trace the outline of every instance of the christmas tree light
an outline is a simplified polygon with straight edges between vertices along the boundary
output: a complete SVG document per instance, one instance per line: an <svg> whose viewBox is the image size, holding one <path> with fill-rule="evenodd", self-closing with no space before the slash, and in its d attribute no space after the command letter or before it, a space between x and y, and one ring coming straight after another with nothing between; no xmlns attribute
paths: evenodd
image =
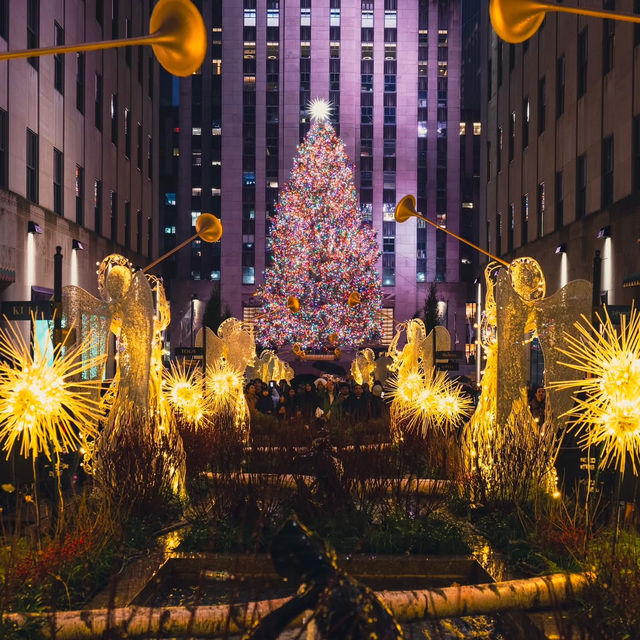
<svg viewBox="0 0 640 640"><path fill-rule="evenodd" d="M265 270L265 283L257 295L264 309L256 324L259 341L277 346L297 343L303 348L323 349L338 344L351 347L379 338L381 331L381 292L379 276L374 266L380 254L374 231L361 221L352 169L348 162L345 146L322 115L326 110L315 106L313 111L314 123L294 158L290 179L281 194L271 232L272 265Z"/></svg>

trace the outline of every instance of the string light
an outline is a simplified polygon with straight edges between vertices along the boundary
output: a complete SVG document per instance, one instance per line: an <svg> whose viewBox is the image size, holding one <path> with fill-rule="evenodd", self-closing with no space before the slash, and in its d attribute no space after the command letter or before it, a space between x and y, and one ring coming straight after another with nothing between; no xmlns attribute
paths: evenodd
<svg viewBox="0 0 640 640"><path fill-rule="evenodd" d="M380 337L382 296L379 275L374 266L380 254L374 231L361 223L352 168L349 164L344 143L337 137L331 125L318 119L312 126L304 141L298 148L290 178L281 195L272 224L271 245L273 257L271 266L265 270L265 284L257 294L265 312L256 321L258 340L277 346L298 343L303 348L326 348L328 344L352 347ZM359 304L349 306L355 299L359 295ZM291 300L297 301L293 314Z"/></svg>

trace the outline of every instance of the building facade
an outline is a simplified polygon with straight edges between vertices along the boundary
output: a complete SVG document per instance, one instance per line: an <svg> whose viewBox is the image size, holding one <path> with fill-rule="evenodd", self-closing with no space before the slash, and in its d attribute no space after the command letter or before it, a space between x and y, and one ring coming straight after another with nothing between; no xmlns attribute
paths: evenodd
<svg viewBox="0 0 640 640"><path fill-rule="evenodd" d="M638 291L640 220L640 105L637 88L640 81L640 28L631 24L549 12L539 32L523 44L511 45L500 41L488 22L488 3L484 3L482 103L483 141L481 180L481 216L486 222L482 230L489 250L507 259L527 255L541 262L550 295L569 281L580 277L594 282L594 302L624 307L632 302ZM639 12L637 3L618 0L614 9L623 12ZM615 3L605 0L600 7L613 10Z"/></svg>
<svg viewBox="0 0 640 640"><path fill-rule="evenodd" d="M167 265L165 275L177 279L171 289L172 301L188 315L193 294L206 301L214 280L219 282L223 299L235 316L250 320L256 312L253 293L263 280L263 270L269 263L269 218L274 215L279 190L287 180L297 146L309 129L308 102L316 96L330 100L333 106L332 121L353 162L363 224L375 227L382 255L378 267L383 288L386 332L392 332L395 323L412 317L423 305L431 282L436 281L444 319L462 350L465 341L466 303L475 273L468 255L456 240L414 219L400 226L394 220L395 203L406 194L416 194L419 211L454 232L473 236L477 207L461 200L461 149L468 148L472 162L474 145L479 148L479 123L461 123L461 2L421 0L203 0L199 4L212 37L210 53L200 72L178 82L166 77L163 126L172 139L163 147L161 163L171 187L162 193L166 248L189 236L198 213L206 210L220 216L225 230L220 245L211 247L196 242Z"/></svg>
<svg viewBox="0 0 640 640"><path fill-rule="evenodd" d="M0 270L0 301L50 301L53 288L53 257L59 245L63 255L63 285L78 284L97 296L96 263L111 252L125 254L135 265L144 266L157 254L159 232L157 175L158 105L158 66L150 47L133 47L75 54L55 55L0 62ZM53 3L30 0L16 2L0 1L0 50L13 50L106 40L146 33L153 0L63 0Z"/></svg>

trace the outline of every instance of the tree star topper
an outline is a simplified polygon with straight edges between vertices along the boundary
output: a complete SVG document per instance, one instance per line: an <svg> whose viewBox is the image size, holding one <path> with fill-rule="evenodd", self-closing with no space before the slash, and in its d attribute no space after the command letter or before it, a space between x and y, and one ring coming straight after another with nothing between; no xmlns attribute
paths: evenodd
<svg viewBox="0 0 640 640"><path fill-rule="evenodd" d="M312 121L319 122L325 122L329 120L331 116L333 108L332 104L324 98L315 97L311 100L308 105L307 111Z"/></svg>

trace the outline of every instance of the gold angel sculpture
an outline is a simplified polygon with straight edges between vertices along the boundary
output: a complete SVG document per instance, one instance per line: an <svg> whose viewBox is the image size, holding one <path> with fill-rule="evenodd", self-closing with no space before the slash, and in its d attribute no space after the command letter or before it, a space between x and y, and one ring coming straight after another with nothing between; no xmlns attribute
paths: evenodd
<svg viewBox="0 0 640 640"><path fill-rule="evenodd" d="M195 344L199 347L206 345L206 374L204 380L204 403L218 424L230 422L246 441L249 433L249 413L243 390L244 374L247 367L255 359L255 345L251 335L237 318L229 318L222 322L215 334L208 326L199 330L196 336Z"/></svg>
<svg viewBox="0 0 640 640"><path fill-rule="evenodd" d="M567 378L567 373L558 362L560 346L565 332L569 332L580 315L589 311L591 298L591 284L584 280L571 281L552 296L546 297L546 282L539 264L532 258L522 257L514 260L506 268L496 262L489 263L485 270L487 292L480 335L480 339L486 362L481 385L482 391L475 413L466 428L464 436L468 466L481 473L488 483L495 482L494 470L502 464L502 457L510 455L498 443L514 441L516 435L506 440L501 433L511 425L527 425L537 433L535 441L527 436L529 444L544 452L552 466L566 420L565 414L571 407L572 401L570 391L551 387L554 381ZM549 389L545 424L537 425L530 413L527 402L528 356L529 345L534 338L538 338L544 357L544 384ZM548 468L545 473L549 478L553 473L553 468Z"/></svg>
<svg viewBox="0 0 640 640"><path fill-rule="evenodd" d="M353 361L352 362L350 372L355 382L360 385L367 384L369 388L371 388L374 380L375 362L375 354L370 348L366 348L357 352Z"/></svg>
<svg viewBox="0 0 640 640"><path fill-rule="evenodd" d="M262 351L260 355L255 361L252 367L248 368L245 376L249 379L257 378L266 383L273 381L278 382L283 379L290 383L295 374L291 366L286 362L280 359L274 351L266 349Z"/></svg>

